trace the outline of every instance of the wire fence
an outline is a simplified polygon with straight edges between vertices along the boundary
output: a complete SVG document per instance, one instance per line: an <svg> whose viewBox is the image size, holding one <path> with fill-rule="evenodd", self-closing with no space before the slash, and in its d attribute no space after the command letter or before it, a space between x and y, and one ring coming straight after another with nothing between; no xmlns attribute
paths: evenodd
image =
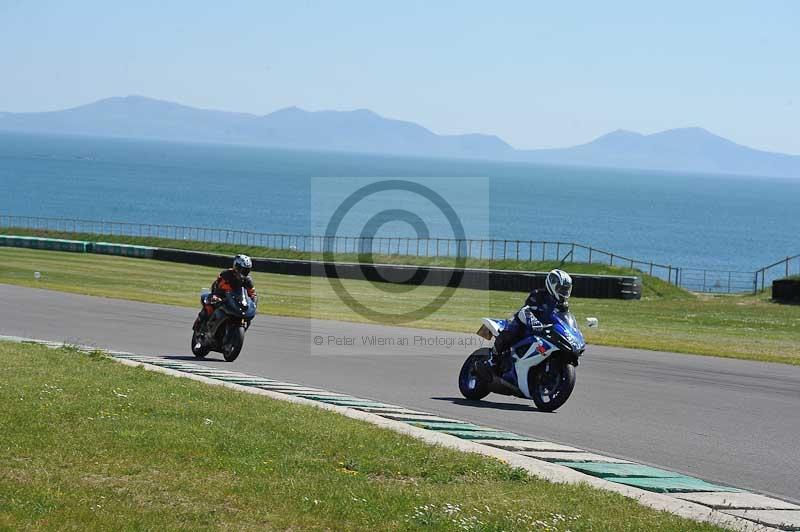
<svg viewBox="0 0 800 532"><path fill-rule="evenodd" d="M0 227L5 230L22 229L54 232L133 237L144 237L259 247L268 249L314 253L323 252L424 257L468 257L481 260L604 264L641 271L692 291L703 292L732 293L763 291L771 281L794 272L800 273L800 255L787 258L753 272L685 268L632 258L575 242L531 240L471 239L398 237L367 237L340 235L332 236L305 234L271 233L204 227L91 220L72 218L42 217L0 214Z"/></svg>
<svg viewBox="0 0 800 532"><path fill-rule="evenodd" d="M678 268L678 285L690 291L709 293L729 293L756 292L754 272L703 269L685 268Z"/></svg>
<svg viewBox="0 0 800 532"><path fill-rule="evenodd" d="M800 254L792 256L789 256L772 264L761 268L755 272L755 278L754 282L755 286L754 290L758 290L762 291L771 286L772 281L778 279L793 276L800 276Z"/></svg>

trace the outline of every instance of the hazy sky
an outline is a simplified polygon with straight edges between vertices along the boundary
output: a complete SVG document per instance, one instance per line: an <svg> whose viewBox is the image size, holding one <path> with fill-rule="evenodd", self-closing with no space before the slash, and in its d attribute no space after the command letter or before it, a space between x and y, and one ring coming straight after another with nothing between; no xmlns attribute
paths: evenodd
<svg viewBox="0 0 800 532"><path fill-rule="evenodd" d="M759 148L800 154L800 1L772 1L568 2L369 1L287 2L210 2L188 1L84 2L0 0L0 111L37 111L64 108L115 95L139 94L208 108L265 113L293 104L310 110L368 108L386 116L418 122L438 133L481 132L497 134L518 148L553 147L580 143L619 127L647 133L674 127L700 126L736 141Z"/></svg>

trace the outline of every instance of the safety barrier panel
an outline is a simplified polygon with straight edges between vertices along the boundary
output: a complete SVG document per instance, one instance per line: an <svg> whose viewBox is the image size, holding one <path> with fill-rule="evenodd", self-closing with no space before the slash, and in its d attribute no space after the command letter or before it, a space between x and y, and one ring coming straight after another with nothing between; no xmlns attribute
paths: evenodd
<svg viewBox="0 0 800 532"><path fill-rule="evenodd" d="M254 258L253 271L278 274L340 278L411 285L446 286L485 290L527 292L536 288L543 288L547 273L520 271L378 264L341 263L329 264L318 261ZM128 245L100 242L90 242L30 237L0 236L0 246L8 246L126 256L221 268L229 267L231 262L230 256L196 251ZM635 276L621 276L574 274L573 296L584 298L641 299L641 279Z"/></svg>
<svg viewBox="0 0 800 532"><path fill-rule="evenodd" d="M91 251L97 254L116 255L121 256L141 258L153 258L154 252L157 248L147 246L131 245L101 242L91 243Z"/></svg>
<svg viewBox="0 0 800 532"><path fill-rule="evenodd" d="M62 251L77 252L85 253L90 251L91 247L91 243L83 241L19 236L9 235L0 235L0 246Z"/></svg>
<svg viewBox="0 0 800 532"><path fill-rule="evenodd" d="M375 264L343 263L327 264L318 261L253 258L253 270L258 272L304 276L327 277L413 285L446 286L485 290L527 292L536 288L543 288L547 273L505 270L466 269L439 267ZM574 274L573 296L583 298L641 299L641 278L634 276L623 276ZM201 252L157 248L153 254L153 259L223 268L230 266L230 256Z"/></svg>
<svg viewBox="0 0 800 532"><path fill-rule="evenodd" d="M779 302L786 303L795 303L800 304L800 279L782 279L773 281L772 286L772 299Z"/></svg>
<svg viewBox="0 0 800 532"><path fill-rule="evenodd" d="M681 267L628 257L574 242L519 240L388 237L332 236L300 234L263 233L233 229L134 223L114 221L22 216L0 213L0 227L9 232L22 229L114 236L151 237L189 242L213 242L274 249L318 253L327 250L337 253L358 253L365 248L377 254L422 257L450 257L465 256L477 259L527 261L552 261L564 264L577 262L605 264L638 270L691 291L710 293L740 293L765 291L772 281L800 272L800 255L790 256L754 271L736 271Z"/></svg>

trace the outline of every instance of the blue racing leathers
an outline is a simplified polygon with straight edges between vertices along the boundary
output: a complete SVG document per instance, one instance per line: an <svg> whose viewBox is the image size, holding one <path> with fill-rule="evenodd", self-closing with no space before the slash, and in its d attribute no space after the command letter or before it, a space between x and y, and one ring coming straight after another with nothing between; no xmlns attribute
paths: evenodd
<svg viewBox="0 0 800 532"><path fill-rule="evenodd" d="M545 325L540 321L550 315L554 309L567 310L568 306L567 302L559 303L546 289L534 289L527 297L524 304L495 339L494 350L495 355L502 355L513 345L527 336L541 332Z"/></svg>

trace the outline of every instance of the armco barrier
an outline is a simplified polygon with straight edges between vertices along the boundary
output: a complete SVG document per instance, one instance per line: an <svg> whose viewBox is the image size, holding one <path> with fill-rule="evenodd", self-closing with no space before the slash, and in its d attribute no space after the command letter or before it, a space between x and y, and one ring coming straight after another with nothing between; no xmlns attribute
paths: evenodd
<svg viewBox="0 0 800 532"><path fill-rule="evenodd" d="M324 262L299 260L255 258L253 270L260 272L291 275L329 277L413 285L448 286L484 290L524 292L544 287L546 272L533 272L508 270L458 269L453 268L380 264L366 265L355 263L337 263L326 268ZM6 246L127 256L214 267L222 269L231 266L231 256L196 251L159 248L99 242L90 242L0 235L0 246ZM641 299L641 282L638 276L619 276L574 274L573 296L584 298Z"/></svg>
<svg viewBox="0 0 800 532"><path fill-rule="evenodd" d="M50 250L59 251L79 252L83 253L91 251L91 243L82 241L57 239L8 235L0 235L0 246Z"/></svg>
<svg viewBox="0 0 800 532"><path fill-rule="evenodd" d="M772 300L785 303L793 303L800 304L800 279L782 279L773 281L772 288Z"/></svg>
<svg viewBox="0 0 800 532"><path fill-rule="evenodd" d="M365 265L354 263L339 263L326 269L324 262L287 259L274 259L254 258L253 271L268 273L307 276L334 276L339 278L414 285L449 286L485 290L527 292L535 288L543 288L547 272L532 272L504 270L467 269L459 270L452 268L379 264ZM574 285L573 292L574 297L594 298L641 299L641 279L635 276L621 276L573 274ZM223 268L229 267L231 260L230 256L200 252L158 248L153 251L153 259Z"/></svg>
<svg viewBox="0 0 800 532"><path fill-rule="evenodd" d="M230 267L232 262L230 255L222 255L195 251L160 248L154 248L152 259L166 261L222 268ZM266 271L264 270L253 268L257 271Z"/></svg>
<svg viewBox="0 0 800 532"><path fill-rule="evenodd" d="M153 258L154 252L157 248L145 246L131 245L101 242L95 243L91 243L91 252L98 254L114 255L141 258Z"/></svg>
<svg viewBox="0 0 800 532"><path fill-rule="evenodd" d="M0 235L0 246L61 251L104 254L144 258L153 258L153 251L157 248L143 246L98 242L94 242L35 237L8 235Z"/></svg>

